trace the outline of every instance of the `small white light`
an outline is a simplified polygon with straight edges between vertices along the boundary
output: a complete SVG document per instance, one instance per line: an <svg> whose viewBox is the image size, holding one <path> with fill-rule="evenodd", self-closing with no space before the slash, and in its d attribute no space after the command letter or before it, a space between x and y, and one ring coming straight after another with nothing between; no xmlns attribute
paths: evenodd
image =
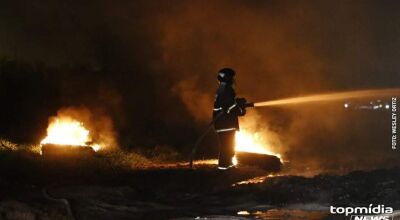
<svg viewBox="0 0 400 220"><path fill-rule="evenodd" d="M389 106L391 105L387 104L385 105L385 109L389 109L391 107Z"/></svg>
<svg viewBox="0 0 400 220"><path fill-rule="evenodd" d="M348 108L350 106L348 105L350 104L346 103L344 104L344 108Z"/></svg>
<svg viewBox="0 0 400 220"><path fill-rule="evenodd" d="M237 212L237 215L249 215L251 214L247 211L241 211Z"/></svg>
<svg viewBox="0 0 400 220"><path fill-rule="evenodd" d="M238 159L237 161L236 154L232 159L232 164L236 166L238 163Z"/></svg>

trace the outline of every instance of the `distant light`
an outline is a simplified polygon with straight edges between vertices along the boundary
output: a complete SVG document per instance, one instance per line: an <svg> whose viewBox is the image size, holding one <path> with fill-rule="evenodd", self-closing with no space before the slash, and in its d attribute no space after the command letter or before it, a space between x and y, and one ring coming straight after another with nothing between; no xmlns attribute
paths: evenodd
<svg viewBox="0 0 400 220"><path fill-rule="evenodd" d="M236 213L239 215L249 215L251 214L247 211L240 211Z"/></svg>
<svg viewBox="0 0 400 220"><path fill-rule="evenodd" d="M385 109L389 109L391 107L389 106L391 105L387 104L385 105Z"/></svg>
<svg viewBox="0 0 400 220"><path fill-rule="evenodd" d="M384 106L381 104L379 104L379 108L382 108Z"/></svg>
<svg viewBox="0 0 400 220"><path fill-rule="evenodd" d="M348 105L350 104L346 103L344 104L344 108L348 108L350 106Z"/></svg>

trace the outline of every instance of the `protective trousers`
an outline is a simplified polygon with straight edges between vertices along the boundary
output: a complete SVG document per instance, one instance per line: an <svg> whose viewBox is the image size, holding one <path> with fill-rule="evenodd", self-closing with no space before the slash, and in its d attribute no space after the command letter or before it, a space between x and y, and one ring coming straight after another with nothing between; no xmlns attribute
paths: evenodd
<svg viewBox="0 0 400 220"><path fill-rule="evenodd" d="M219 157L218 166L221 167L227 167L231 165L232 165L232 159L235 153L234 149L235 145L235 130L230 130L232 131L218 132L219 144L220 149L219 152Z"/></svg>

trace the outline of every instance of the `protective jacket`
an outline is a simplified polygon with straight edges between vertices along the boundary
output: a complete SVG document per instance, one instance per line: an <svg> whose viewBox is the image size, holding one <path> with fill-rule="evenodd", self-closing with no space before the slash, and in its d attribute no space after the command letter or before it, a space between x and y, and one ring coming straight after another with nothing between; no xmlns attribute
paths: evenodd
<svg viewBox="0 0 400 220"><path fill-rule="evenodd" d="M217 90L215 98L214 105L213 117L215 121L214 124L215 130L218 132L223 132L228 131L239 130L238 116L241 115L245 110L238 106L236 102L236 96L235 92L230 83L221 82Z"/></svg>

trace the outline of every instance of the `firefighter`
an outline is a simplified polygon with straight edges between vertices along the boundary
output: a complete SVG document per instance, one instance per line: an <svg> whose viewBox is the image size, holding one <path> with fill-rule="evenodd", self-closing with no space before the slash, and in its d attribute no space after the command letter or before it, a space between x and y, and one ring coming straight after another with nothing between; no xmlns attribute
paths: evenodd
<svg viewBox="0 0 400 220"><path fill-rule="evenodd" d="M245 111L245 107L238 104L236 96L234 89L235 77L235 71L230 68L222 68L218 73L217 78L219 82L219 86L217 90L214 102L213 118L214 120L214 127L218 135L219 143L219 153L218 170L225 170L236 167L235 166L232 161L233 156L234 158L235 134L237 130L239 130L238 116L242 116L246 113Z"/></svg>

